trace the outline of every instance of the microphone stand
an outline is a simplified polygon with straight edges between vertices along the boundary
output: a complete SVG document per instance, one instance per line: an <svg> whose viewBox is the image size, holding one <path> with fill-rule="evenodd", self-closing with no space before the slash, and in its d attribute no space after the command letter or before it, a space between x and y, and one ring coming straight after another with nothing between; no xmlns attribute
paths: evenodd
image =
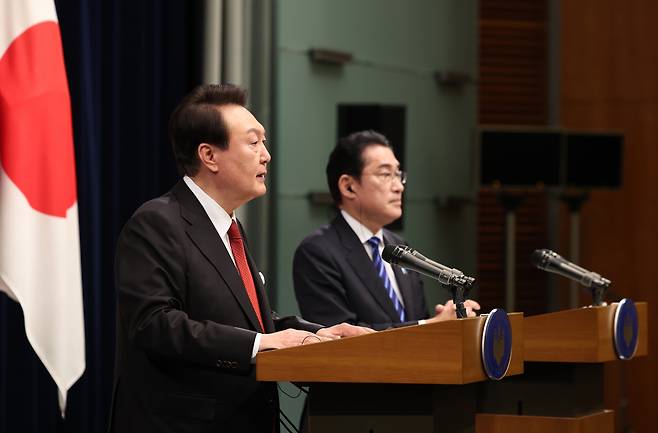
<svg viewBox="0 0 658 433"><path fill-rule="evenodd" d="M606 287L598 285L592 285L590 288L592 295L592 305L595 306L600 306L604 305L603 303L603 299L606 289Z"/></svg>
<svg viewBox="0 0 658 433"><path fill-rule="evenodd" d="M456 314L457 318L466 318L467 314L465 306L464 307L465 296L467 296L475 279L462 275L454 278L452 282L451 286L453 301L456 307Z"/></svg>
<svg viewBox="0 0 658 433"><path fill-rule="evenodd" d="M453 301L456 307L456 314L457 318L466 318L467 316L466 310L464 304L465 299L464 298L464 291L463 287L452 287L452 293Z"/></svg>

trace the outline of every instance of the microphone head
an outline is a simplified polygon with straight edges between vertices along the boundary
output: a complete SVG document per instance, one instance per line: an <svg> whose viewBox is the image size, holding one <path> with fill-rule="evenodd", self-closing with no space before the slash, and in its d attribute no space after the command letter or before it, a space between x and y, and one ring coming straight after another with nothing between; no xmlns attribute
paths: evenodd
<svg viewBox="0 0 658 433"><path fill-rule="evenodd" d="M382 252L382 259L387 262L393 264L397 264L399 260L406 251L407 247L402 245L386 244Z"/></svg>
<svg viewBox="0 0 658 433"><path fill-rule="evenodd" d="M550 250L546 249L539 249L534 251L531 257L531 261L534 266L540 269L545 270L548 268L550 263L561 258L558 254Z"/></svg>

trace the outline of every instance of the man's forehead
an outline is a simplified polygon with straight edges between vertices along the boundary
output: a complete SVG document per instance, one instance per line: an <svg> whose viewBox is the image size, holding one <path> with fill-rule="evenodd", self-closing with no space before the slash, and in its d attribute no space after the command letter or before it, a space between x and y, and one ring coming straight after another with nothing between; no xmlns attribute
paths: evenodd
<svg viewBox="0 0 658 433"><path fill-rule="evenodd" d="M251 127L246 130L245 133L249 134L250 133L254 133L258 134L263 135L265 134L265 130L263 126L259 123L258 122L258 126Z"/></svg>
<svg viewBox="0 0 658 433"><path fill-rule="evenodd" d="M390 148L383 145L372 145L367 147L363 150L362 155L364 161L364 165L373 165L377 167L399 167L399 162Z"/></svg>
<svg viewBox="0 0 658 433"><path fill-rule="evenodd" d="M226 105L224 106L220 106L219 109L228 127L232 133L243 134L255 133L261 135L265 135L265 130L263 126L248 109L239 105Z"/></svg>

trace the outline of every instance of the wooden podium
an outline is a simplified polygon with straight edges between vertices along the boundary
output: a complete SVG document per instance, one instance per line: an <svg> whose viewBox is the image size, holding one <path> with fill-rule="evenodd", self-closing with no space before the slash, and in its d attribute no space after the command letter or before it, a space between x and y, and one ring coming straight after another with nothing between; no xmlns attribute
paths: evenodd
<svg viewBox="0 0 658 433"><path fill-rule="evenodd" d="M613 338L614 316L617 304L613 302L610 306L581 308L528 317L525 320L524 356L526 361L545 362L598 363L618 360L613 345ZM638 302L636 306L638 314L638 346L635 356L643 356L647 354L647 341L648 329L647 306L646 302Z"/></svg>
<svg viewBox="0 0 658 433"><path fill-rule="evenodd" d="M614 315L618 304L612 304L608 306L581 308L528 317L524 321L524 342L525 372L523 376L490 385L483 399L483 405L487 410L477 415L476 428L477 433L532 431L538 433L558 431L590 431L588 426L597 426L595 431L612 433L614 429L614 412L605 410L603 399L603 363L617 360L613 342ZM636 303L638 318L638 341L635 357L647 355L648 328L647 303Z"/></svg>
<svg viewBox="0 0 658 433"><path fill-rule="evenodd" d="M259 353L256 365L257 379L264 381L289 381L310 386L309 405L309 425L311 433L346 431L367 433L404 432L449 432L474 431L477 392L476 383L486 379L481 360L481 337L485 316L393 329L362 336ZM509 315L512 332L512 356L507 376L523 374L523 314L515 313Z"/></svg>

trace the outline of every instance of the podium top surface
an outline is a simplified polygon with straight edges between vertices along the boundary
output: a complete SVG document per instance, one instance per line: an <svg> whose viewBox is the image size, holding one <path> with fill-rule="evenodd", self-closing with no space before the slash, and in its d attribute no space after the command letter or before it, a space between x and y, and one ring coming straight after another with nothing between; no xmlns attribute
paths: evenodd
<svg viewBox="0 0 658 433"><path fill-rule="evenodd" d="M481 361L481 336L485 318L480 316L475 318L459 319L436 323L397 328L361 336L259 353L256 360L257 379L264 381L291 381L304 383L321 382L436 384L462 384L486 380ZM512 358L507 375L523 373L523 314L513 312L509 317L512 330Z"/></svg>

